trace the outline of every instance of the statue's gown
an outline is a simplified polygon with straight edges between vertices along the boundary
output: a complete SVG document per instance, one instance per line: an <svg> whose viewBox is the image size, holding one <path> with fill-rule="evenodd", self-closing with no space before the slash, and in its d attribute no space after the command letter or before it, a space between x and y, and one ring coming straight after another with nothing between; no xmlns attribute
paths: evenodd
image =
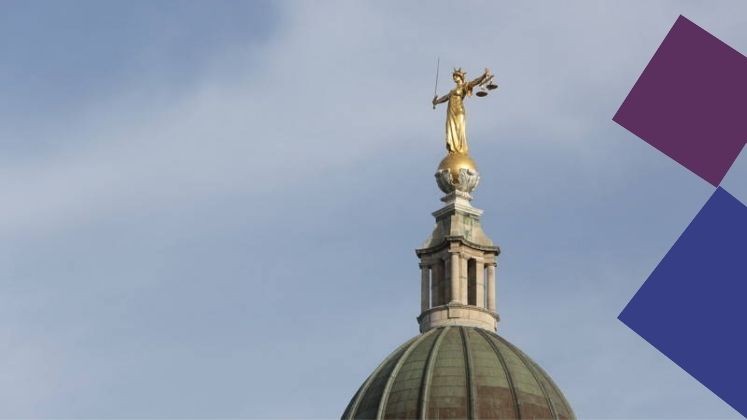
<svg viewBox="0 0 747 420"><path fill-rule="evenodd" d="M449 98L446 122L446 143L448 152L453 153L458 153L467 154L468 150L465 125L465 112L463 104L463 99L467 92L466 87L457 87L451 91Z"/></svg>

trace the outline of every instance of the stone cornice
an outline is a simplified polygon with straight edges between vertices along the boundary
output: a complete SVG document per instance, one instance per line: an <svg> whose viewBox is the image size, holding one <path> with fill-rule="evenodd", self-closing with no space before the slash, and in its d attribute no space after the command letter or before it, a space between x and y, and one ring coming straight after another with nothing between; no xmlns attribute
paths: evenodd
<svg viewBox="0 0 747 420"><path fill-rule="evenodd" d="M420 257L424 255L434 253L442 250L448 247L452 242L459 242L467 246L486 252L494 253L497 257L501 252L499 246L491 246L481 245L467 240L462 236L446 236L442 242L435 246L417 249L415 251L416 255Z"/></svg>

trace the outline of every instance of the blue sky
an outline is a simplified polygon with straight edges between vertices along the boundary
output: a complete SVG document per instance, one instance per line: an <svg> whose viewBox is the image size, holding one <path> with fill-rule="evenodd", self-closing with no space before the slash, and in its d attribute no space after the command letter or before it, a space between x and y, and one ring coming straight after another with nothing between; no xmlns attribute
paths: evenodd
<svg viewBox="0 0 747 420"><path fill-rule="evenodd" d="M747 52L747 2L660 2L384 3L216 2L3 2L0 11L0 197L0 417L221 417L338 418L360 383L391 350L418 331L419 273L414 250L429 235L440 196L432 175L443 153L443 109L431 110L435 57L441 56L442 71L461 65L472 75L489 66L501 86L495 95L467 102L470 147L483 175L473 204L484 209L483 227L503 249L498 274L499 333L523 349L553 376L581 418L738 418L738 414L615 318L713 191L712 187L612 122L611 117L680 13L739 50ZM747 196L747 159L742 155L722 185L744 201ZM440 94L449 87L442 76Z"/></svg>

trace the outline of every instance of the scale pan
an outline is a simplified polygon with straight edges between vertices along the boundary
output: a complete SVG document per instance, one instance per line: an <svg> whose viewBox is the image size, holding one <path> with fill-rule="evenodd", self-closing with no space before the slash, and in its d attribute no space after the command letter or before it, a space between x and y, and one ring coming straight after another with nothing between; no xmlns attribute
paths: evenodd
<svg viewBox="0 0 747 420"><path fill-rule="evenodd" d="M479 97L483 97L488 95L488 93L484 91L479 91L475 94Z"/></svg>
<svg viewBox="0 0 747 420"><path fill-rule="evenodd" d="M491 83L486 86L487 89L492 90L497 88L498 86L494 83L491 82Z"/></svg>

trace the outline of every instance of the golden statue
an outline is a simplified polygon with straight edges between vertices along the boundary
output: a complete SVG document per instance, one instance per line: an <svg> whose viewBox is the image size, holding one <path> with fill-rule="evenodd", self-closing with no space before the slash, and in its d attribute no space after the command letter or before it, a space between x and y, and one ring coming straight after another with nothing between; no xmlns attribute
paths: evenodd
<svg viewBox="0 0 747 420"><path fill-rule="evenodd" d="M487 67L483 74L474 80L465 83L465 79L466 73L460 68L454 70L452 74L456 87L447 94L439 98L436 94L432 100L433 108L438 104L448 102L446 121L446 148L449 154L456 153L466 155L468 154L468 146L466 132L465 112L463 103L464 97L471 96L474 88L478 86L493 90L498 86L493 83L493 76ZM479 96L486 96L488 92L483 89L476 94Z"/></svg>

